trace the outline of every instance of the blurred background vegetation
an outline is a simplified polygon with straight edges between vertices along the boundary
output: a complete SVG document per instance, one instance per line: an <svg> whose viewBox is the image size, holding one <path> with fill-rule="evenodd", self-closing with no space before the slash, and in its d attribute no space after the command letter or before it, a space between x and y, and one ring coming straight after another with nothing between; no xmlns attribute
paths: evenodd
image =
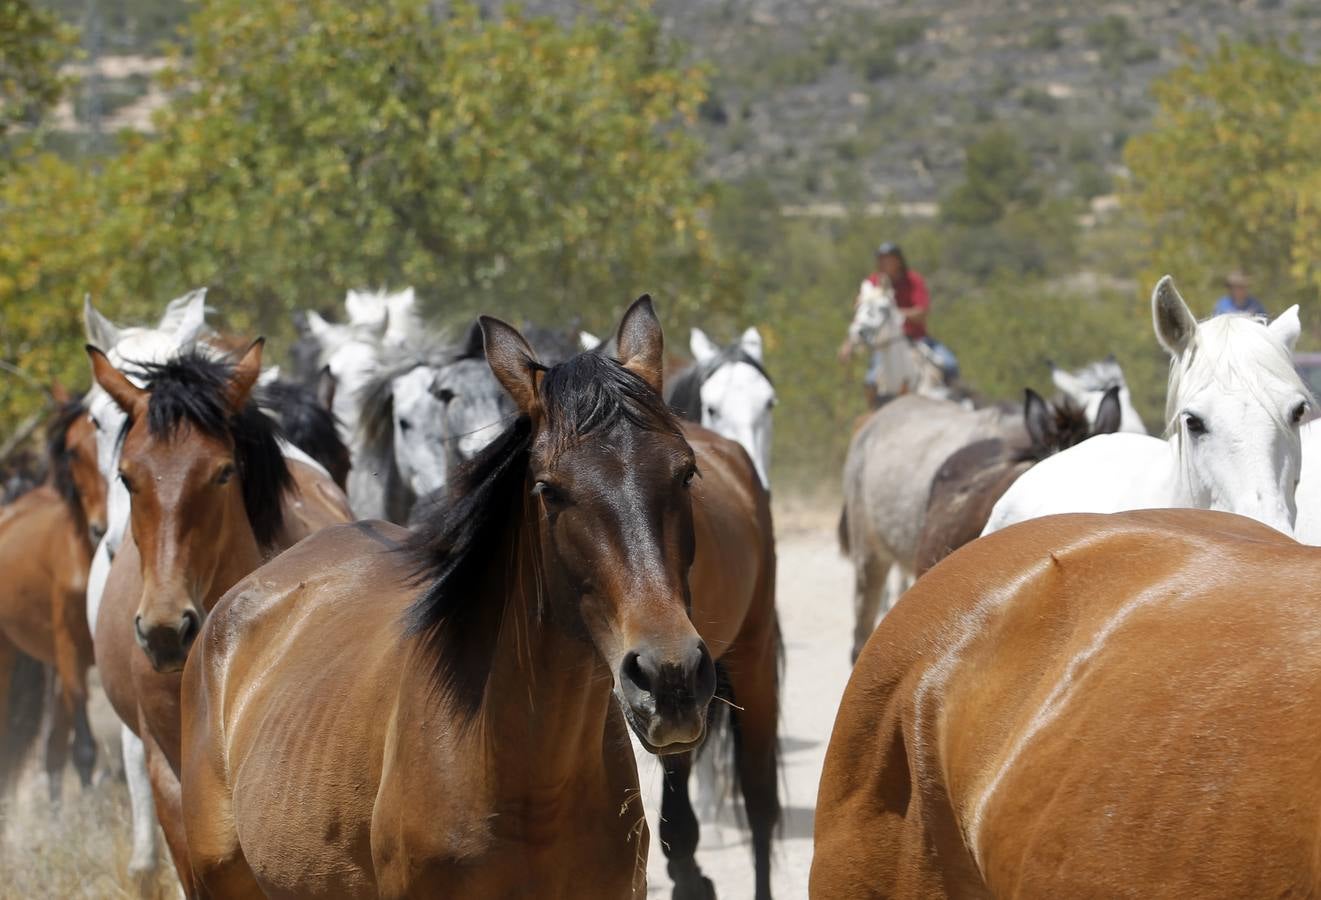
<svg viewBox="0 0 1321 900"><path fill-rule="evenodd" d="M277 358L292 336L291 311L311 307L337 317L347 287L415 285L432 321L456 326L476 312L606 331L629 298L645 290L658 297L677 360L692 324L726 340L751 323L762 327L779 394L775 480L782 485L834 484L853 421L862 410L861 361L843 367L833 358L877 242L895 239L933 287L932 331L960 355L965 379L986 400L1018 400L1025 385L1049 391L1048 359L1069 367L1115 353L1150 427L1159 425L1166 365L1151 333L1147 294L1158 275L1172 271L1196 311L1208 314L1226 269L1245 268L1270 310L1301 302L1309 348L1321 337L1321 171L1309 162L1321 140L1321 75L1310 49L1321 29L1305 3L1203 3L1190 13L1147 4L1082 12L1040 0L998 18L966 0L909 5L763 0L602 0L585 12L555 0L525 6L397 0L379 5L332 0L47 0L0 0L0 357L37 381L87 385L78 309L86 292L117 321L152 322L166 300L206 283L224 329L269 335ZM42 396L21 380L0 374L0 440L41 406Z"/></svg>

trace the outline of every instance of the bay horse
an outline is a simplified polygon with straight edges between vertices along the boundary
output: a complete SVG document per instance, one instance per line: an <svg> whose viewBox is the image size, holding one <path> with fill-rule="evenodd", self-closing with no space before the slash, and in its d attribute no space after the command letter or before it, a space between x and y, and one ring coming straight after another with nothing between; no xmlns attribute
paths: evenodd
<svg viewBox="0 0 1321 900"><path fill-rule="evenodd" d="M1091 412L1065 394L1050 403L1030 388L1025 390L1024 421L1029 443L1018 447L996 438L977 441L951 454L934 476L915 560L914 575L918 578L942 558L980 535L996 502L1021 475L1043 459L1097 435L1121 431L1124 413L1118 385L1111 385Z"/></svg>
<svg viewBox="0 0 1321 900"><path fill-rule="evenodd" d="M97 466L94 430L82 401L56 386L51 393L59 405L47 428L47 479L0 511L0 660L0 789L7 787L28 746L37 739L45 705L45 762L51 801L58 802L73 733L73 764L84 787L90 785L97 751L87 715L87 672L94 658L85 612L85 594L94 543L106 528L105 485ZM54 669L48 697L43 697L46 675L43 666Z"/></svg>
<svg viewBox="0 0 1321 900"><path fill-rule="evenodd" d="M263 341L257 340L234 364L213 358L198 349L185 350L169 360L138 365L134 370L145 386L140 388L94 347L87 347L95 380L127 418L119 443L119 479L130 495L129 530L111 564L95 627L95 652L106 693L120 718L142 739L157 817L186 890L191 884L178 805L180 671L207 612L229 587L267 560L323 526L352 519L344 495L321 468L284 456L276 424L251 398L260 369Z"/></svg>
<svg viewBox="0 0 1321 900"><path fill-rule="evenodd" d="M1320 553L1246 517L1203 510L1145 510L1108 515L1074 514L1034 519L968 544L933 568L876 630L855 666L836 718L818 794L811 896L912 898L1063 897L1221 898L1311 896L1321 893L1321 776L1315 738L1321 732Z"/></svg>
<svg viewBox="0 0 1321 900"><path fill-rule="evenodd" d="M1109 512L1141 508L1186 507L1214 509L1251 516L1286 533L1293 533L1297 517L1296 490L1303 466L1300 427L1314 404L1309 390L1293 366L1293 349L1301 329L1296 305L1268 324L1246 315L1226 315L1198 323L1167 274L1156 285L1151 298L1155 334L1172 359L1166 405L1166 440L1125 432L1095 438L1045 460L1016 481L996 505L986 527L987 533L1033 517L1068 512Z"/></svg>
<svg viewBox="0 0 1321 900"><path fill-rule="evenodd" d="M183 789L189 854L202 891L215 898L281 893L302 896L620 897L640 894L649 842L627 730L652 753L681 754L702 742L720 654L740 705L739 760L758 846L774 824L776 628L773 607L743 611L745 558L764 556L746 539L757 527L744 498L765 496L742 449L702 429L683 430L661 398L663 341L648 297L630 306L617 331L618 360L589 352L546 370L518 331L492 318L481 319L488 364L519 410L514 422L453 479L450 504L436 506L413 534L379 521L326 529L266 565L231 590L209 617L185 672ZM660 829L691 868L697 823L666 815ZM694 623L715 626L705 641Z"/></svg>
<svg viewBox="0 0 1321 900"><path fill-rule="evenodd" d="M690 349L695 361L667 381L667 399L679 415L689 421L696 422L742 445L756 466L763 485L769 489L770 457L773 431L772 413L777 400L774 384L763 364L763 341L756 327L748 327L737 341L724 348L718 346L698 327L690 331Z"/></svg>

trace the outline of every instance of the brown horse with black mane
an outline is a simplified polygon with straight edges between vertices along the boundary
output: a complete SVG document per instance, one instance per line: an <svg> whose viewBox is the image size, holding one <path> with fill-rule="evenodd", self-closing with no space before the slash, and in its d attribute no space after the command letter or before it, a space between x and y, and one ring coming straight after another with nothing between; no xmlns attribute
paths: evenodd
<svg viewBox="0 0 1321 900"><path fill-rule="evenodd" d="M47 481L0 510L0 677L0 788L9 785L13 772L39 734L43 703L48 703L49 713L45 718L45 759L52 802L59 798L72 729L74 765L85 787L90 782L97 752L87 717L87 673L94 658L87 621L85 591L94 543L106 529L105 485L97 467L93 427L79 398L72 398L58 386L51 393L60 406L47 428ZM43 697L46 665L55 669L48 697Z"/></svg>
<svg viewBox="0 0 1321 900"><path fill-rule="evenodd" d="M627 729L650 751L673 755L700 743L718 675L711 654L689 617L690 574L705 526L736 513L702 508L732 503L739 492L719 455L704 458L660 398L662 337L648 299L632 305L618 329L619 360L588 353L546 370L514 328L483 318L487 361L520 412L514 423L460 473L448 505L436 508L414 534L380 521L327 529L266 565L231 590L209 618L185 671L183 788L189 852L201 891L210 897L629 897L643 893L648 836Z"/></svg>
<svg viewBox="0 0 1321 900"><path fill-rule="evenodd" d="M94 348L88 347L95 379L128 416L121 439L120 477L131 495L130 530L111 565L96 624L96 657L106 692L118 715L143 738L157 815L185 889L192 893L179 806L180 672L207 613L225 591L258 566L323 526L352 519L343 493L322 470L282 456L278 426L251 399L260 368L262 341L257 341L233 364L191 350L163 363L139 366L146 387L138 388Z"/></svg>
<svg viewBox="0 0 1321 900"><path fill-rule="evenodd" d="M1218 898L1316 896L1321 889L1321 600L1321 553L1247 518L1206 510L1151 510L1110 515L1067 515L1027 521L971 543L930 570L878 626L857 662L836 720L818 796L811 892L814 897Z"/></svg>

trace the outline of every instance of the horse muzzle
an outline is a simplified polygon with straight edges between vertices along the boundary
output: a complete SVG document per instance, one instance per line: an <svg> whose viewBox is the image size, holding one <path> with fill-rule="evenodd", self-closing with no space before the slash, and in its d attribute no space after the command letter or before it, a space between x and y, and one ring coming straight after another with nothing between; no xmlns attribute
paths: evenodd
<svg viewBox="0 0 1321 900"><path fill-rule="evenodd" d="M696 638L678 651L664 652L645 646L636 647L625 655L618 674L618 691L627 720L641 742L649 752L662 755L687 751L700 743L705 733L707 709L714 695L716 678L714 663L704 642Z"/></svg>
<svg viewBox="0 0 1321 900"><path fill-rule="evenodd" d="M184 610L177 619L165 622L147 623L141 615L135 616L134 627L136 641L155 670L162 673L180 671L187 659L188 653L200 630L201 622L200 616L190 608Z"/></svg>

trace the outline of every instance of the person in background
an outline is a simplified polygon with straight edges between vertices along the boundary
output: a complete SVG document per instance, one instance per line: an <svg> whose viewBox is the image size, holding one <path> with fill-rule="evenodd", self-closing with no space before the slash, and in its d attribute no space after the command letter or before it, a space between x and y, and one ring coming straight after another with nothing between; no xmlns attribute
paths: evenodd
<svg viewBox="0 0 1321 900"><path fill-rule="evenodd" d="M1244 313L1253 315L1266 316L1266 310L1259 300L1249 294L1249 281L1243 273L1236 270L1227 275L1225 282L1227 293L1216 302L1212 316L1236 313Z"/></svg>

